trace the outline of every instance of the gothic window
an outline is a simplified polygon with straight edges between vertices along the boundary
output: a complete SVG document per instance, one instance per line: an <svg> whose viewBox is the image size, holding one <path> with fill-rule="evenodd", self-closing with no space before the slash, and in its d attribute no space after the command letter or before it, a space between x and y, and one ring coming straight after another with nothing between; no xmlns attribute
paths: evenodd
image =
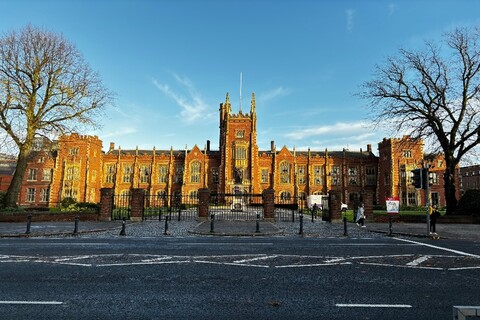
<svg viewBox="0 0 480 320"><path fill-rule="evenodd" d="M290 163L286 161L284 161L280 163L280 183L290 183Z"/></svg>
<svg viewBox="0 0 480 320"><path fill-rule="evenodd" d="M331 171L331 185L335 186L336 185L340 185L340 166L332 166Z"/></svg>
<svg viewBox="0 0 480 320"><path fill-rule="evenodd" d="M27 180L30 181L36 181L37 179L37 170L36 168L33 168L29 169Z"/></svg>
<svg viewBox="0 0 480 320"><path fill-rule="evenodd" d="M175 170L174 183L180 184L183 183L183 165L181 164L176 164L175 166Z"/></svg>
<svg viewBox="0 0 480 320"><path fill-rule="evenodd" d="M237 146L235 149L235 159L238 160L243 160L247 159L247 151L245 147L241 147Z"/></svg>
<svg viewBox="0 0 480 320"><path fill-rule="evenodd" d="M79 179L79 167L77 166L67 166L66 169L65 180L68 181L78 181Z"/></svg>
<svg viewBox="0 0 480 320"><path fill-rule="evenodd" d="M305 192L300 192L298 195L299 200L303 200L302 201L306 200L306 196Z"/></svg>
<svg viewBox="0 0 480 320"><path fill-rule="evenodd" d="M166 165L159 165L158 168L158 183L167 183L168 177L168 166Z"/></svg>
<svg viewBox="0 0 480 320"><path fill-rule="evenodd" d="M190 165L190 182L193 183L198 183L200 182L201 170L201 165L199 161L193 161Z"/></svg>
<svg viewBox="0 0 480 320"><path fill-rule="evenodd" d="M439 176L437 172L429 172L429 181L434 185L438 185L439 183Z"/></svg>
<svg viewBox="0 0 480 320"><path fill-rule="evenodd" d="M305 174L305 166L298 166L297 169L297 178L298 184L303 185L306 183Z"/></svg>
<svg viewBox="0 0 480 320"><path fill-rule="evenodd" d="M291 195L290 192L286 191L282 191L280 194L281 201L282 200L289 200L291 199Z"/></svg>
<svg viewBox="0 0 480 320"><path fill-rule="evenodd" d="M113 164L107 164L105 167L105 182L108 183L113 183L115 179L115 165Z"/></svg>
<svg viewBox="0 0 480 320"><path fill-rule="evenodd" d="M50 189L48 188L43 188L42 190L41 188L40 195L40 201L43 202L47 202L49 201L49 197Z"/></svg>
<svg viewBox="0 0 480 320"><path fill-rule="evenodd" d="M314 166L313 170L314 176L314 184L317 185L322 185L323 183L323 170L322 166Z"/></svg>
<svg viewBox="0 0 480 320"><path fill-rule="evenodd" d="M213 183L218 184L219 182L219 172L218 168L212 168L212 179Z"/></svg>
<svg viewBox="0 0 480 320"><path fill-rule="evenodd" d="M416 205L416 201L415 192L409 192L408 195L408 204L411 205Z"/></svg>
<svg viewBox="0 0 480 320"><path fill-rule="evenodd" d="M348 180L348 184L351 185L358 185L358 169L356 166L352 166L348 168L348 176L349 174Z"/></svg>
<svg viewBox="0 0 480 320"><path fill-rule="evenodd" d="M243 139L245 134L245 130L236 130L236 138L241 138Z"/></svg>
<svg viewBox="0 0 480 320"><path fill-rule="evenodd" d="M403 150L403 157L406 158L411 158L412 156L412 151L410 150Z"/></svg>
<svg viewBox="0 0 480 320"><path fill-rule="evenodd" d="M268 183L269 181L269 170L267 169L261 169L261 182L264 183Z"/></svg>
<svg viewBox="0 0 480 320"><path fill-rule="evenodd" d="M189 193L189 197L191 200L195 200L198 199L198 191L196 190L194 190Z"/></svg>
<svg viewBox="0 0 480 320"><path fill-rule="evenodd" d="M126 183L131 183L132 181L132 176L133 172L132 165L130 164L125 164L123 167L123 182Z"/></svg>
<svg viewBox="0 0 480 320"><path fill-rule="evenodd" d="M70 148L69 151L69 155L78 155L79 148L78 150L77 146L76 148Z"/></svg>
<svg viewBox="0 0 480 320"><path fill-rule="evenodd" d="M78 191L77 188L74 187L72 181L67 181L64 183L63 190L63 194L64 198L69 197L75 199L77 198Z"/></svg>
<svg viewBox="0 0 480 320"><path fill-rule="evenodd" d="M365 168L366 180L366 185L376 185L376 168L373 166L368 166Z"/></svg>
<svg viewBox="0 0 480 320"><path fill-rule="evenodd" d="M150 167L147 165L142 165L140 168L139 177L140 175L140 183L148 183L149 181L150 171Z"/></svg>

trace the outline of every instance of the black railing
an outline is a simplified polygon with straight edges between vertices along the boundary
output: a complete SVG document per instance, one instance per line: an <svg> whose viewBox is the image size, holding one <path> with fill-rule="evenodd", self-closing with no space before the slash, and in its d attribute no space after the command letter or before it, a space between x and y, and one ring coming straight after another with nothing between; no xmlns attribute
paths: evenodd
<svg viewBox="0 0 480 320"><path fill-rule="evenodd" d="M114 195L113 198L113 208L111 216L112 221L113 220L122 220L123 218L130 219L131 205L131 195L129 194L123 194L121 195Z"/></svg>
<svg viewBox="0 0 480 320"><path fill-rule="evenodd" d="M262 194L254 194L239 193L235 194L212 194L211 197L209 207L209 215L215 214L215 220L250 220L263 219L264 215L263 208L263 201Z"/></svg>
<svg viewBox="0 0 480 320"><path fill-rule="evenodd" d="M198 198L187 195L146 195L145 198L143 218L145 220L153 219L164 220L167 215L169 219L186 220L196 219L198 216Z"/></svg>

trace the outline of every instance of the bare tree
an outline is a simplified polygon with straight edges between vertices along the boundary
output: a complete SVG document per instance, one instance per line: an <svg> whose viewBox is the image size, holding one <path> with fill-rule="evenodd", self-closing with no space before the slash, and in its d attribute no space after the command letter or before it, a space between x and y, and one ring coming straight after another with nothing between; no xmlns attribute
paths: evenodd
<svg viewBox="0 0 480 320"><path fill-rule="evenodd" d="M457 205L455 179L456 169L462 159L480 143L479 95L480 91L480 67L479 28L458 28L453 31L445 34L441 43L444 48L427 41L424 51L416 51L400 50L397 56L388 58L384 64L375 68L374 79L363 84L363 90L359 95L370 103L372 117L377 125L393 128L398 132L410 134L414 138L420 138L433 142L444 155L446 160L445 187L447 214L453 213Z"/></svg>
<svg viewBox="0 0 480 320"><path fill-rule="evenodd" d="M113 95L102 83L99 77L85 62L82 56L75 46L67 41L62 35L28 25L17 32L13 31L4 34L0 39L0 130L18 147L18 155L16 169L10 186L6 194L5 205L12 207L16 206L23 176L26 169L27 159L32 149L34 140L38 136L55 136L59 134L81 130L87 126L96 126L96 119L106 105L112 101Z"/></svg>

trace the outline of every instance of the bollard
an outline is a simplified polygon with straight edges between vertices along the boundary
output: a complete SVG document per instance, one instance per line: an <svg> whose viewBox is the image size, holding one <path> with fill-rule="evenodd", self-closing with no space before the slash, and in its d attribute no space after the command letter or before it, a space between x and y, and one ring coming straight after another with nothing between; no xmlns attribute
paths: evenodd
<svg viewBox="0 0 480 320"><path fill-rule="evenodd" d="M78 234L78 227L79 221L79 217L77 214L75 217L75 222L73 234L76 235Z"/></svg>
<svg viewBox="0 0 480 320"><path fill-rule="evenodd" d="M347 229L347 219L345 214L343 218L344 228L344 236L348 236Z"/></svg>
<svg viewBox="0 0 480 320"><path fill-rule="evenodd" d="M30 230L31 226L32 214L29 214L27 217L27 227L26 234L30 234L31 231Z"/></svg>
<svg viewBox="0 0 480 320"><path fill-rule="evenodd" d="M314 223L314 217L315 211L311 211L311 222Z"/></svg>
<svg viewBox="0 0 480 320"><path fill-rule="evenodd" d="M392 220L392 216L389 216L389 231L388 236L392 236L393 235Z"/></svg>
<svg viewBox="0 0 480 320"><path fill-rule="evenodd" d="M303 214L304 213L300 214L299 220L300 222L300 226L299 235L303 235Z"/></svg>
<svg viewBox="0 0 480 320"><path fill-rule="evenodd" d="M257 213L256 226L256 231L254 232L258 233L260 232L260 228L259 224L260 214Z"/></svg>
<svg viewBox="0 0 480 320"><path fill-rule="evenodd" d="M126 224L126 219L124 216L122 219L122 228L120 234L120 236L126 236L126 230L125 232Z"/></svg>
<svg viewBox="0 0 480 320"><path fill-rule="evenodd" d="M214 222L215 214L212 213L211 216L210 231L210 233L214 233Z"/></svg>
<svg viewBox="0 0 480 320"><path fill-rule="evenodd" d="M292 222L295 222L295 213L292 209Z"/></svg>
<svg viewBox="0 0 480 320"><path fill-rule="evenodd" d="M165 222L164 235L168 235L169 234L168 231L169 226L168 225L169 215L165 215Z"/></svg>

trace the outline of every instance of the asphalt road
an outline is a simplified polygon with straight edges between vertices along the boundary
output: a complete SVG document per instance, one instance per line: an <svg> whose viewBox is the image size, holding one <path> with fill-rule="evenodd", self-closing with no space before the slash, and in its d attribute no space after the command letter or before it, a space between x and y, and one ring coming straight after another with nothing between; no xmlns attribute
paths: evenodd
<svg viewBox="0 0 480 320"><path fill-rule="evenodd" d="M480 305L480 246L478 242L405 238L272 238L200 237L196 238L147 238L93 239L84 238L2 239L0 243L0 319L255 319L452 319L452 306L457 305Z"/></svg>

